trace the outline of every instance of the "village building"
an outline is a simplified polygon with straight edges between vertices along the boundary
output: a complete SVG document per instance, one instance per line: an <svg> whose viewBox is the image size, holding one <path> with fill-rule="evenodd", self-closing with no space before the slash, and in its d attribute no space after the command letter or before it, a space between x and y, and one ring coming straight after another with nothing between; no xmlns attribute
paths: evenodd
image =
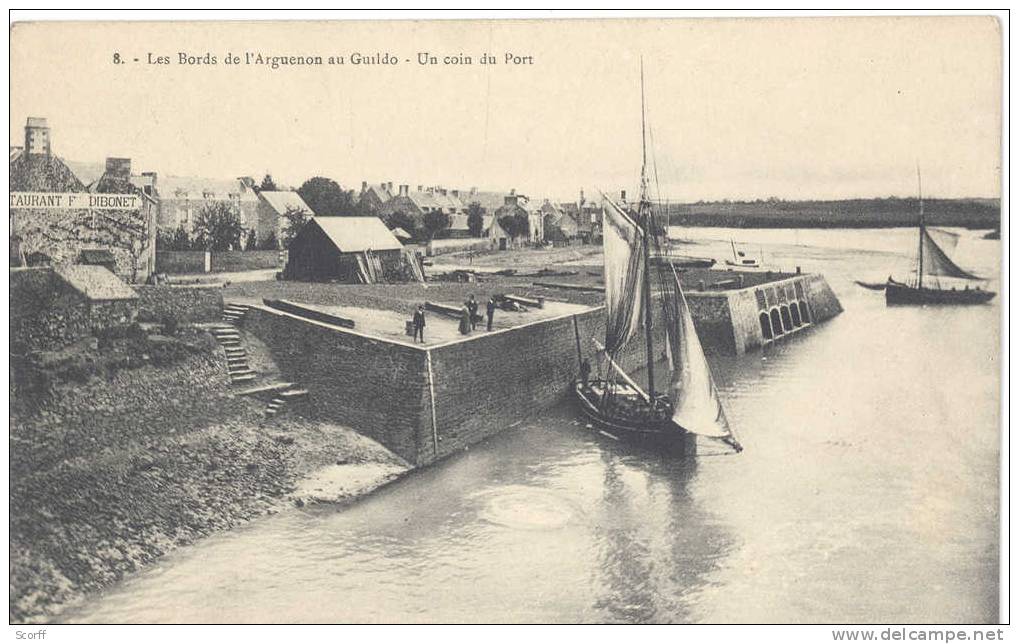
<svg viewBox="0 0 1019 644"><path fill-rule="evenodd" d="M557 245L568 245L580 240L579 226L576 218L560 206L546 199L540 209L543 216L544 230L544 240Z"/></svg>
<svg viewBox="0 0 1019 644"><path fill-rule="evenodd" d="M155 195L159 202L158 229L171 231L181 228L190 233L194 230L195 224L199 215L205 207L218 203L228 204L237 214L244 230L256 229L258 224L258 207L259 201L253 177L241 177L231 180L223 180L191 177L169 176L159 178L153 173L151 177Z"/></svg>
<svg viewBox="0 0 1019 644"><path fill-rule="evenodd" d="M290 243L286 268L283 272L283 279L302 281L335 281L345 283L373 283L383 281L398 281L405 272L405 251L402 244L378 217L313 217Z"/></svg>
<svg viewBox="0 0 1019 644"><path fill-rule="evenodd" d="M283 238L284 229L287 225L287 220L285 216L288 211L303 211L309 217L316 215L296 191L260 191L257 196L258 199L254 229L256 233L257 242L261 244L272 237L278 241Z"/></svg>
<svg viewBox="0 0 1019 644"><path fill-rule="evenodd" d="M383 214L383 207L394 197L393 183L389 182L377 184L370 184L366 181L362 181L362 184L358 199L358 207L361 212L370 214L374 216L378 216Z"/></svg>
<svg viewBox="0 0 1019 644"><path fill-rule="evenodd" d="M159 204L144 188L148 181L148 176L132 177L129 159L108 158L102 175L87 185L76 175L67 162L53 154L51 131L45 118L29 117L25 129L25 146L10 149L10 188L12 192L133 194L141 196L139 209L131 210L44 208L10 208L11 265L44 265L65 266L80 262L84 251L106 251L113 259L114 272L123 280L133 282L144 281L154 269L155 225ZM110 266L108 258L103 264Z"/></svg>
<svg viewBox="0 0 1019 644"><path fill-rule="evenodd" d="M540 209L525 207L525 203L529 205L529 200L525 195L516 195L515 190L511 190L509 194L505 196L503 205L494 212L496 219L500 221L507 217L523 216L527 218L528 224L527 240L533 243L540 243L544 238L544 223Z"/></svg>

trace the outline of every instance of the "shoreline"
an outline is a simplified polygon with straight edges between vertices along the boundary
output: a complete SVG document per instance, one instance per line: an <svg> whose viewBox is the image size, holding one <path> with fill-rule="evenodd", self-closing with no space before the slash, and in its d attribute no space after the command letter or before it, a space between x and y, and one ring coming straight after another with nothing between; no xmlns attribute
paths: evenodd
<svg viewBox="0 0 1019 644"><path fill-rule="evenodd" d="M122 370L109 379L93 378L83 383L60 383L56 397L33 414L11 410L10 622L21 624L58 622L101 592L159 560L166 554L257 519L317 503L350 504L414 469L386 448L347 427L288 412L270 420L264 417L265 401L239 395L231 388L219 355L201 355L175 365Z"/></svg>

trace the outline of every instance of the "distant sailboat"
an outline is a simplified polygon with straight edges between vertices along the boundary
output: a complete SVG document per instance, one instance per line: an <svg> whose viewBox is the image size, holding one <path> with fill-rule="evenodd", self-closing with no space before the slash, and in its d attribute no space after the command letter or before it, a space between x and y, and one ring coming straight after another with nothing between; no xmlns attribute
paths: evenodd
<svg viewBox="0 0 1019 644"><path fill-rule="evenodd" d="M890 305L905 304L980 304L990 300L997 294L970 283L984 280L960 267L950 259L949 254L957 245L960 236L948 231L926 227L924 219L922 185L919 166L917 170L919 202L917 265L915 275L906 281L897 281L890 277L885 287L886 303ZM947 287L941 283L943 278L962 281L962 289L958 285Z"/></svg>
<svg viewBox="0 0 1019 644"><path fill-rule="evenodd" d="M742 449L727 420L675 269L670 262L652 261L652 250L660 251L652 203L648 193L646 130L643 106L643 71L641 75L643 153L640 200L634 213L628 213L604 195L603 234L606 328L604 345L598 345L610 368L605 378L588 379L586 371L574 384L574 392L583 413L604 432L614 437L681 445L685 436L693 434L722 440L738 452ZM648 391L644 389L619 366L617 359L628 342L642 329L644 333ZM665 352L671 377L667 393L655 391L655 357L662 352L654 346L652 330L655 323L665 328ZM658 293L661 301L653 303L652 292ZM653 321L657 308L661 317Z"/></svg>
<svg viewBox="0 0 1019 644"><path fill-rule="evenodd" d="M734 267L753 269L761 268L761 263L755 258L747 258L743 251L737 251L734 241L730 240L733 256L733 260L726 260L726 265Z"/></svg>

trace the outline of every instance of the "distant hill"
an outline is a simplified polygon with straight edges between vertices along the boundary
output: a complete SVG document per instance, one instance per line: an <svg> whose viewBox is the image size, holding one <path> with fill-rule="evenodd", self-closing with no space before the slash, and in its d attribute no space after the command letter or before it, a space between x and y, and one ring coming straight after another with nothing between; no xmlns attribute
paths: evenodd
<svg viewBox="0 0 1019 644"><path fill-rule="evenodd" d="M920 205L916 198L859 199L824 201L787 201L774 199L749 202L729 201L668 205L669 223L676 226L753 227L836 228L887 227L911 226L916 224ZM924 199L925 220L932 225L964 227L974 229L1000 228L1000 199Z"/></svg>

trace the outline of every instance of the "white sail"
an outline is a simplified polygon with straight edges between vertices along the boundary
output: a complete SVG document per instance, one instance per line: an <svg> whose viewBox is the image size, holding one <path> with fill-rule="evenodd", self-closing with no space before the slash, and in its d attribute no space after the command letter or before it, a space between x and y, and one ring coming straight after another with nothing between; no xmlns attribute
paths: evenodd
<svg viewBox="0 0 1019 644"><path fill-rule="evenodd" d="M977 280L981 278L957 266L939 245L925 226L921 230L922 260L923 275L934 277L948 277Z"/></svg>
<svg viewBox="0 0 1019 644"><path fill-rule="evenodd" d="M926 230L931 237L946 254L951 255L955 250L958 244L960 237L958 234L939 228L926 226Z"/></svg>
<svg viewBox="0 0 1019 644"><path fill-rule="evenodd" d="M643 238L636 223L610 200L604 197L603 220L603 238L605 293L607 322L605 348L608 355L612 356L639 330L642 322L640 293L645 279L643 267Z"/></svg>
<svg viewBox="0 0 1019 644"><path fill-rule="evenodd" d="M664 279L670 282L664 289L668 345L668 355L672 368L670 395L673 406L673 421L688 432L713 438L734 439L719 397L688 306L675 270L671 268L664 272Z"/></svg>

